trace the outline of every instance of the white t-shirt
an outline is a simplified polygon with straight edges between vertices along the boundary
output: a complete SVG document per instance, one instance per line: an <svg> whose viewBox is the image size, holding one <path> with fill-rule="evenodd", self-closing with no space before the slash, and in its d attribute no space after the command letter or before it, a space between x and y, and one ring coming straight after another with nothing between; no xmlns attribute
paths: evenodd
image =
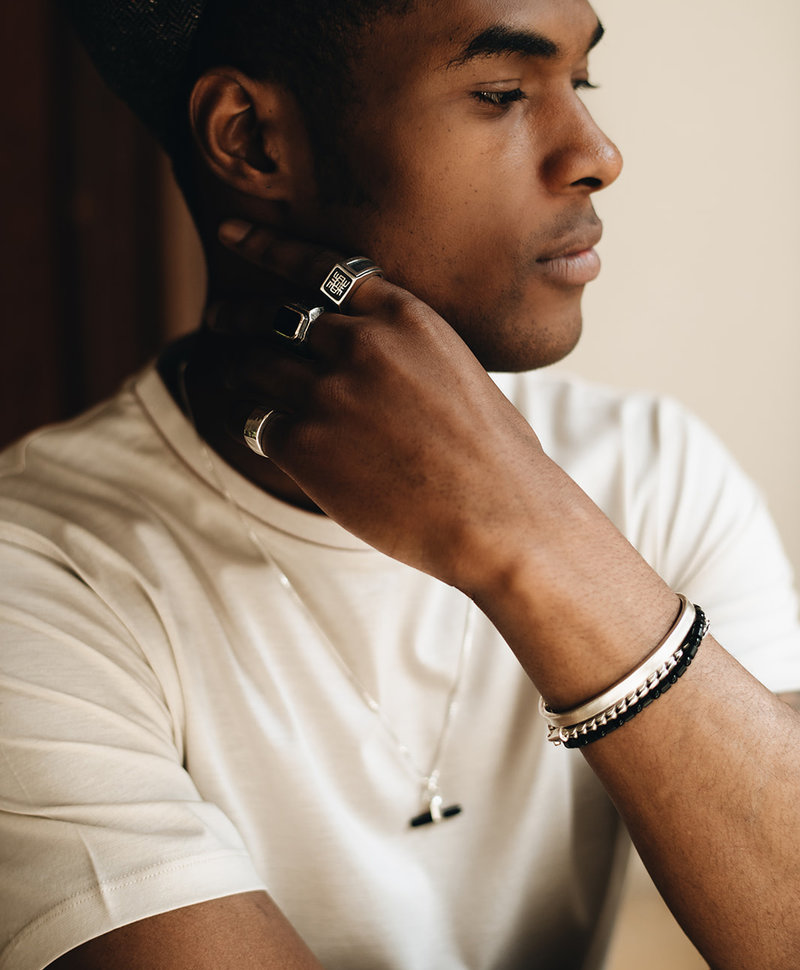
<svg viewBox="0 0 800 970"><path fill-rule="evenodd" d="M0 461L0 970L38 970L87 939L159 912L238 892L266 888L329 970L510 970L540 966L587 970L600 965L626 844L617 815L580 753L547 745L534 689L490 623L478 613L453 723L439 763L444 800L461 804L464 813L437 826L408 827L420 807L419 783L384 725L364 701L317 628L323 629L423 771L429 770L457 665L468 602L461 594L376 552L332 522L268 497L205 450L151 368L108 403L69 424L40 431L6 452ZM500 377L499 385L532 422L546 450L598 503L669 584L705 607L718 639L773 690L800 689L800 644L790 572L761 500L712 435L673 403L644 395L624 395L541 373ZM292 582L304 604L299 606L249 535L251 530Z"/></svg>

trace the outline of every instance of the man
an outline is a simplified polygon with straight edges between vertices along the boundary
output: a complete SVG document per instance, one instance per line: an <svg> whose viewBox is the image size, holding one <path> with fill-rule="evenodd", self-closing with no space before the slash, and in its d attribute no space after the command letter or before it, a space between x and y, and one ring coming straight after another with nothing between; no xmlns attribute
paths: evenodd
<svg viewBox="0 0 800 970"><path fill-rule="evenodd" d="M759 501L710 436L668 403L615 396L527 373L567 354L580 334L580 294L598 270L593 194L617 178L621 160L579 99L600 25L585 0L424 1L383 5L327 4L321 14L244 3L178 8L171 75L148 17L97 43L97 9L82 21L97 58L168 144L206 240L211 276L209 328L169 351L107 406L69 426L37 434L6 454L3 467L4 791L4 967L592 967L601 964L622 853L615 804L667 901L708 960L718 967L791 967L800 942L797 715L756 681L716 641L683 593L706 608L717 635L775 690L800 689L795 606L784 561ZM167 76L192 125L192 154L163 83Z"/></svg>

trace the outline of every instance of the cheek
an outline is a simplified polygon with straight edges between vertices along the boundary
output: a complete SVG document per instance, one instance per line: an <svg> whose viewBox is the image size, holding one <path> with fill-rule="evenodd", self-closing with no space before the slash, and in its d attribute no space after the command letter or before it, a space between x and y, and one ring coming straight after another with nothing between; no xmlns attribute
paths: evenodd
<svg viewBox="0 0 800 970"><path fill-rule="evenodd" d="M506 274L524 258L536 233L535 181L529 169L506 157L502 162L463 139L424 139L411 135L394 143L391 159L372 157L362 170L365 188L374 204L361 221L364 244L372 247L370 252L396 282L429 297L435 278L443 277L462 287L478 276L499 271L504 265Z"/></svg>
<svg viewBox="0 0 800 970"><path fill-rule="evenodd" d="M465 137L457 139L444 127L438 138L424 138L420 131L410 131L403 137L382 140L377 150L361 152L355 173L371 203L344 214L337 225L348 227L348 251L366 254L384 268L389 279L416 294L437 311L461 334L485 366L492 369L523 369L549 363L569 352L580 331L580 293L561 293L539 279L533 269L553 217L551 201L539 190L530 151L516 145L501 154Z"/></svg>

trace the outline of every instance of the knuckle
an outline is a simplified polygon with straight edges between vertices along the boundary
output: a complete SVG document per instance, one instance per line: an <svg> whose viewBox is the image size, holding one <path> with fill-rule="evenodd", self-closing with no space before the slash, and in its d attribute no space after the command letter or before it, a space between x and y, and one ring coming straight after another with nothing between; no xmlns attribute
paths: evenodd
<svg viewBox="0 0 800 970"><path fill-rule="evenodd" d="M390 326L391 332L395 334L401 333L405 335L414 334L425 335L435 333L442 319L428 305L406 290L396 288L388 295L385 305L385 317Z"/></svg>
<svg viewBox="0 0 800 970"><path fill-rule="evenodd" d="M395 316L400 316L413 315L418 307L422 305L419 300L406 290L396 286L392 286L386 293L384 299L384 305L388 314Z"/></svg>
<svg viewBox="0 0 800 970"><path fill-rule="evenodd" d="M302 419L284 419L277 430L280 436L280 446L281 454L297 458L308 455L314 455L318 452L322 435L320 423L310 418Z"/></svg>
<svg viewBox="0 0 800 970"><path fill-rule="evenodd" d="M331 414L340 416L345 412L349 396L347 380L337 373L329 373L319 376L310 387L307 402L308 414L314 416L318 419L323 419L326 415Z"/></svg>
<svg viewBox="0 0 800 970"><path fill-rule="evenodd" d="M359 369L372 365L386 355L386 348L389 341L384 329L369 322L363 321L356 326L350 328L346 338L346 352L348 360L354 368Z"/></svg>

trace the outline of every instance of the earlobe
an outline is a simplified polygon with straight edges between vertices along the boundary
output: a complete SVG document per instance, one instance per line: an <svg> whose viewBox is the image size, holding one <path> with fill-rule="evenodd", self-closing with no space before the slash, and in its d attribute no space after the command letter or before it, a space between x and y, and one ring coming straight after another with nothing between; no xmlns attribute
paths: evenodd
<svg viewBox="0 0 800 970"><path fill-rule="evenodd" d="M269 82L256 82L233 69L220 68L205 73L196 82L190 100L190 117L197 147L207 166L226 185L245 194L267 200L284 200L291 194L292 167L290 163L293 154L288 143L292 135L281 123L286 109L279 103L289 95Z"/></svg>

